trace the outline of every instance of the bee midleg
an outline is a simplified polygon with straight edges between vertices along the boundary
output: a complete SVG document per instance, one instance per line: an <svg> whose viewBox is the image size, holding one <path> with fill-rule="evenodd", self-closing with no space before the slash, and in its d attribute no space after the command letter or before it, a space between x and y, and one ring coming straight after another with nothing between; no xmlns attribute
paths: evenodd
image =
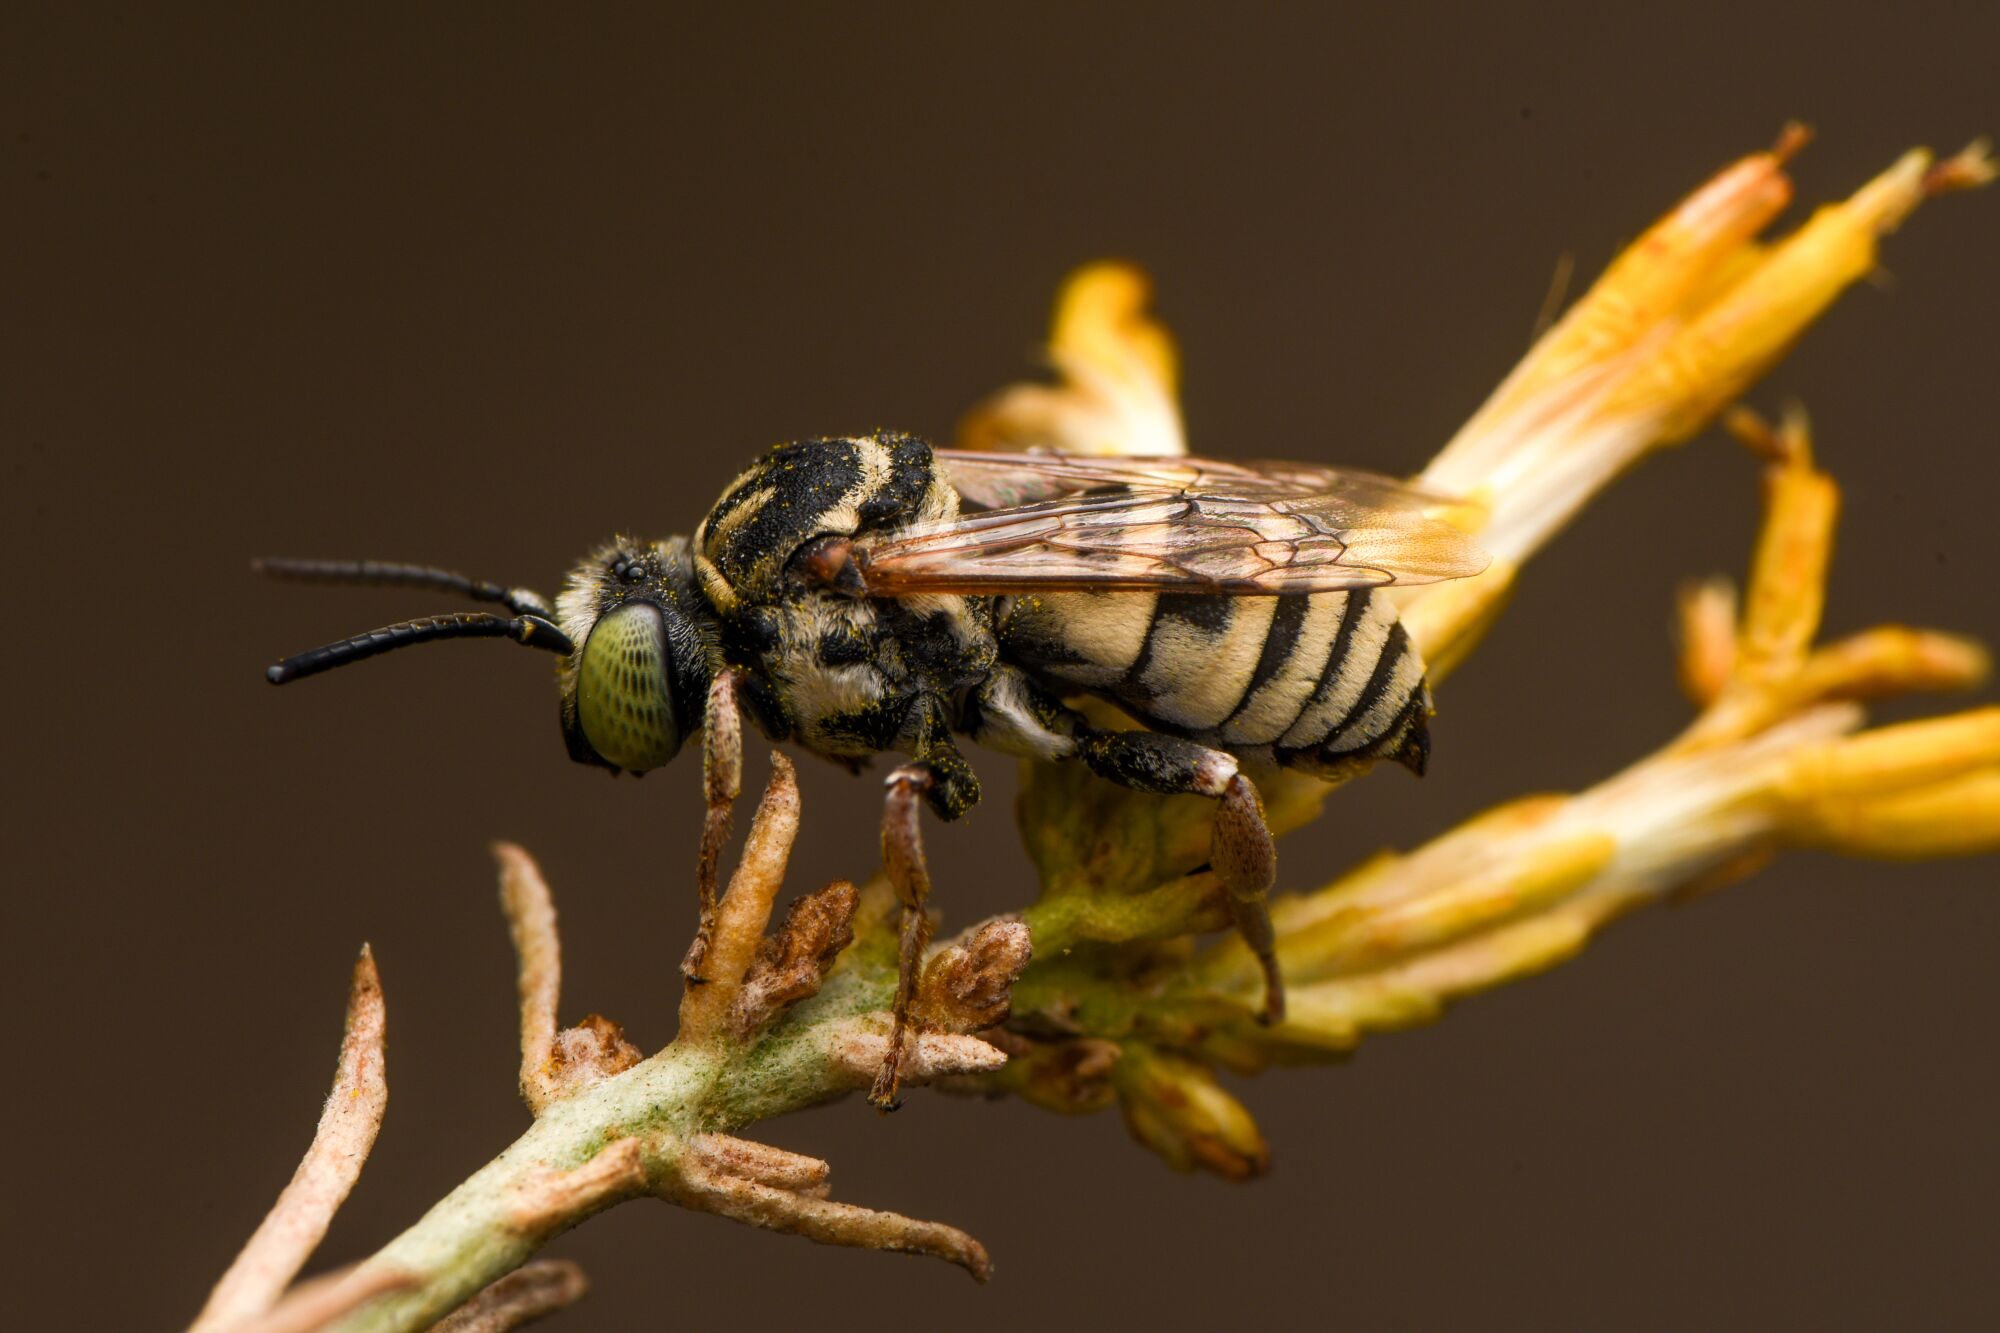
<svg viewBox="0 0 2000 1333"><path fill-rule="evenodd" d="M1210 865L1223 884L1234 925L1260 963L1267 983L1261 1022L1281 1022L1285 1008L1284 986L1278 967L1267 899L1276 874L1276 849L1257 790L1232 755L1185 739L1153 732L1086 730L1078 734L1078 754L1096 775L1139 791L1209 796L1218 802L1211 833Z"/></svg>
<svg viewBox="0 0 2000 1333"><path fill-rule="evenodd" d="M681 966L687 986L707 980L699 972L711 936L717 899L718 861L732 824L734 802L740 794L742 763L741 711L737 695L742 682L742 670L732 667L717 671L707 698L703 722L704 749L703 760L706 811L698 858L697 877L700 911L698 929Z"/></svg>
<svg viewBox="0 0 2000 1333"><path fill-rule="evenodd" d="M1233 922L1262 965L1266 978L1265 1019L1275 1021L1282 1016L1285 1001L1265 898L1275 878L1276 852L1256 789L1231 754L1185 739L1155 732L1099 730L1018 668L1002 665L968 698L961 725L983 744L1029 758L1051 762L1080 757L1097 775L1132 789L1167 794L1200 794L1219 801L1212 829L1210 862L1224 886Z"/></svg>
<svg viewBox="0 0 2000 1333"><path fill-rule="evenodd" d="M930 920L925 907L932 886L922 842L920 800L944 820L955 820L979 799L979 783L951 738L942 705L920 700L917 707L927 710L912 761L893 770L887 777L882 835L883 867L902 908L897 980L888 1050L868 1097L878 1109L889 1110L897 1105L903 1047L916 987L930 935Z"/></svg>

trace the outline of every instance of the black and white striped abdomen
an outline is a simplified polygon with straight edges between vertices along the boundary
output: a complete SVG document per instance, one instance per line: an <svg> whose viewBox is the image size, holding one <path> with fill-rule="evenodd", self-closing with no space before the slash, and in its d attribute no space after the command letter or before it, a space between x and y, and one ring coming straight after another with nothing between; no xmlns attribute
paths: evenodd
<svg viewBox="0 0 2000 1333"><path fill-rule="evenodd" d="M1089 592L1016 597L1001 608L1001 654L1064 692L1084 691L1110 697L1149 726L1234 752L1269 752L1279 763L1334 775L1358 761L1389 757L1421 772L1427 758L1430 703L1423 664L1387 598L1361 590L1250 597L1177 593Z"/></svg>

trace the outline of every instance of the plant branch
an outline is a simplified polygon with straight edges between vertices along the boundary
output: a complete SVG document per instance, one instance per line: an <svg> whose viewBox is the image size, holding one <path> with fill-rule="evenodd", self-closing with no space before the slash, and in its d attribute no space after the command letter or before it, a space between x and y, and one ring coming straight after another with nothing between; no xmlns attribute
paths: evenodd
<svg viewBox="0 0 2000 1333"><path fill-rule="evenodd" d="M358 1178L382 1123L388 1097L385 1068L386 1010L379 974L370 948L364 945L353 969L342 1044L334 1080L312 1143L289 1184L212 1292L190 1333L209 1333L241 1327L270 1312L323 1237L333 1217ZM315 1299L352 1296L356 1287L315 1287ZM378 1271L369 1280L378 1292L389 1276Z"/></svg>
<svg viewBox="0 0 2000 1333"><path fill-rule="evenodd" d="M1642 904L1715 887L1794 845L1868 856L1953 855L2000 850L2000 706L1865 732L1859 699L1978 683L1989 667L1980 645L1938 633L1885 626L1816 648L1839 492L1815 465L1802 414L1774 426L1741 414L1730 423L1764 462L1766 518L1743 597L1719 580L1682 593L1680 679L1700 714L1662 749L1584 792L1510 801L1406 854L1386 853L1272 906L1290 1013L1278 1027L1259 1024L1256 963L1233 935L1203 950L1194 939L1228 922L1208 861L1211 803L1113 788L1074 764L1028 766L1018 815L1041 895L1020 913L977 924L928 956L903 1081L1021 1097L1064 1113L1119 1107L1135 1137L1177 1168L1247 1178L1268 1169L1269 1151L1250 1113L1215 1074L1340 1058L1365 1034L1429 1020L1454 999L1560 962L1605 922ZM835 881L798 899L767 935L802 812L792 766L778 756L752 826L671 1044L647 1057L601 1015L559 1029L560 957L551 894L526 851L499 844L503 906L519 959L522 1094L535 1119L521 1137L352 1274L342 1330L503 1327L580 1294L580 1274L518 1268L551 1238L606 1207L645 1196L821 1242L942 1257L984 1281L991 1267L979 1242L949 1226L830 1200L828 1164L740 1137L748 1125L867 1087L887 1050L897 944L892 899L883 884ZM1647 232L1570 308L1423 473L1446 519L1473 529L1496 558L1480 577L1393 593L1436 681L1463 664L1531 559L1590 498L1653 448L1691 436L1755 380L1838 293L1872 268L1877 242L1928 197L1992 178L1983 144L1938 164L1920 149L1778 242L1754 242L1792 196L1784 165L1805 139L1791 127L1775 146L1730 166ZM1050 344L1059 382L1006 389L965 419L961 442L1098 454L1180 451L1173 339L1145 312L1146 280L1124 265L1079 271L1060 298ZM267 1308L325 1228L321 1213L260 1262L240 1308ZM1308 823L1332 788L1289 773L1258 777L1274 830Z"/></svg>

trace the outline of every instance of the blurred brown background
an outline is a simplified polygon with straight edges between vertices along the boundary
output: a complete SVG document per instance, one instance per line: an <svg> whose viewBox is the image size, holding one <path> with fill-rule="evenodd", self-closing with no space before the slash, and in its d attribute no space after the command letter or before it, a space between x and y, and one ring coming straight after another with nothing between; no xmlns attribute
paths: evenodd
<svg viewBox="0 0 2000 1333"><path fill-rule="evenodd" d="M1025 371L1061 274L1106 253L1149 265L1182 348L1197 448L1415 469L1514 361L1563 251L1588 275L1676 196L1798 115L1821 132L1797 170L1803 204L1848 192L1914 141L1950 148L2000 126L1994 9L1848 8L1836 19L1585 5L1517 13L1008 8L986 18L791 12L694 18L189 11L10 5L0 23L5 290L0 428L13 599L5 801L7 990L17 1020L6 1213L10 1327L165 1328L185 1319L292 1170L330 1076L348 960L371 939L390 994L392 1110L374 1159L319 1262L362 1255L518 1133L510 957L484 843L506 835L545 859L568 946L567 1018L602 1009L653 1046L669 1037L699 812L697 764L622 783L564 760L545 661L495 647L441 647L275 693L259 677L275 655L440 605L424 595L267 587L246 566L261 551L424 559L552 590L567 562L611 530L685 531L744 460L777 439L890 425L944 436L971 400ZM1968 1325L1998 1323L2000 903L1994 862L1870 866L1799 854L1730 893L1621 923L1572 966L1461 1007L1441 1026L1372 1041L1352 1066L1269 1076L1244 1089L1275 1146L1275 1174L1248 1187L1170 1175L1109 1116L1066 1123L1025 1107L919 1096L891 1120L853 1101L767 1127L769 1138L832 1159L840 1196L964 1224L996 1253L990 1289L934 1263L824 1249L650 1204L619 1209L554 1246L586 1263L596 1291L562 1328L1184 1326L1287 1321L1352 1328ZM1756 514L1754 466L1713 434L1646 467L1588 513L1533 570L1508 620L1442 697L1432 777L1364 782L1286 849L1292 883L1521 791L1589 783L1680 726L1668 645L1670 590L1686 574L1741 568ZM1757 395L1805 400L1850 499L1828 628L1903 618L1997 637L1994 416L1997 195L1926 209L1884 252L1892 280L1855 290ZM990 801L969 826L931 834L950 925L1025 899L1007 763L986 759ZM799 887L873 865L875 785L809 765Z"/></svg>

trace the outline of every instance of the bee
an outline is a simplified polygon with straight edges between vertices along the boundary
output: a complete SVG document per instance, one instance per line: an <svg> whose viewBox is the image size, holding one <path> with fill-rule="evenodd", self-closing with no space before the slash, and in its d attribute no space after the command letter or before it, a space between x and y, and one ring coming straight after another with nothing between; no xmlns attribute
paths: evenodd
<svg viewBox="0 0 2000 1333"><path fill-rule="evenodd" d="M1430 496L1373 474L1301 464L948 451L904 433L783 443L736 477L690 537L611 540L574 565L557 600L427 567L369 562L264 560L266 573L309 581L426 586L501 606L507 614L460 612L391 625L283 660L266 672L279 685L388 651L453 637L505 638L559 655L561 728L571 759L614 772L642 773L669 763L692 737L702 737L707 810L696 872L702 924L683 970L697 983L716 902L716 866L740 789L743 714L767 737L859 768L879 754L905 756L886 778L883 863L903 909L891 1045L870 1099L893 1106L912 993L930 930L919 810L955 821L978 801L981 787L956 738L1038 761L1080 761L1100 777L1143 792L1195 794L1215 799L1210 864L1265 977L1264 1019L1278 1022L1285 1006L1266 903L1277 859L1250 770L1290 768L1337 780L1387 759L1423 773L1433 707L1422 660L1381 588L1472 576L1487 560ZM1082 695L1107 699L1142 729L1100 727L1071 705Z"/></svg>

